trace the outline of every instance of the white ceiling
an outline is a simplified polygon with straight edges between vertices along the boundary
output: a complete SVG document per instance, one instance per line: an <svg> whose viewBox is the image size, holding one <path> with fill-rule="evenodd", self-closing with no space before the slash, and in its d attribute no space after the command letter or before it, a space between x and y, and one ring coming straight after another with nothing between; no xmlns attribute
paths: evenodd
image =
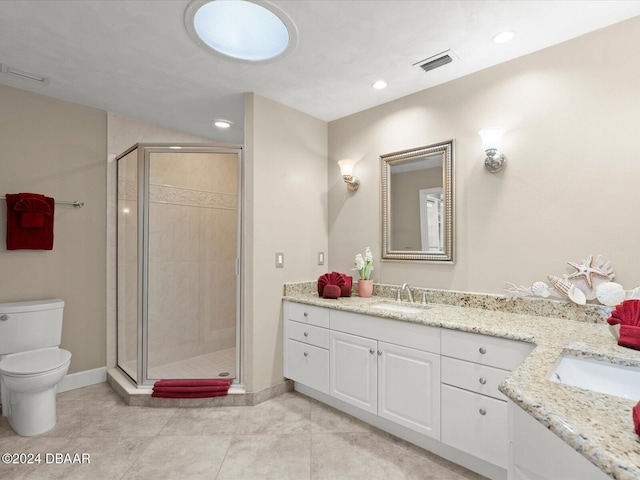
<svg viewBox="0 0 640 480"><path fill-rule="evenodd" d="M48 85L0 74L0 83L134 117L222 141L241 143L243 139L243 92L254 92L327 121L337 119L564 41L640 14L640 1L451 0L272 0L297 24L299 40L296 50L279 61L263 64L246 64L224 59L203 50L188 36L183 17L190 0L1 0L0 5L0 64L50 77ZM428 74L411 65L450 48L460 59ZM518 32L512 43L493 44L491 36L508 29ZM229 131L220 131L210 126L214 118L227 118L235 123ZM379 77L388 81L389 87L381 92L370 87Z"/></svg>

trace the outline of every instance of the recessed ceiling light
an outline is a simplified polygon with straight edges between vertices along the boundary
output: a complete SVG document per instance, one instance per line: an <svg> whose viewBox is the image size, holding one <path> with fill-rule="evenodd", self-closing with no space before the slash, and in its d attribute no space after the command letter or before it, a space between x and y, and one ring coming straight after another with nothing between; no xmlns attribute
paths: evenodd
<svg viewBox="0 0 640 480"><path fill-rule="evenodd" d="M232 122L227 120L221 119L217 119L212 122L214 126L219 127L217 128L225 129L229 128L232 124Z"/></svg>
<svg viewBox="0 0 640 480"><path fill-rule="evenodd" d="M505 31L494 36L492 39L495 43L505 43L511 41L515 36L515 32L511 31Z"/></svg>
<svg viewBox="0 0 640 480"><path fill-rule="evenodd" d="M185 26L196 42L217 53L233 59L250 62L260 62L272 60L293 50L297 41L297 30L291 19L281 10L270 3L256 0L195 0L188 7L185 14Z"/></svg>
<svg viewBox="0 0 640 480"><path fill-rule="evenodd" d="M372 84L372 87L375 89L383 89L387 87L387 83L383 80L378 80Z"/></svg>

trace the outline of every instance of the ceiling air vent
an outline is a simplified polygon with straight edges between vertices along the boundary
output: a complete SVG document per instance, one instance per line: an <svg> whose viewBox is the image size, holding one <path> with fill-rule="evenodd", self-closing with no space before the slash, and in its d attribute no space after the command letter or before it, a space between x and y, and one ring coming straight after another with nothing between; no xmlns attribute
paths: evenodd
<svg viewBox="0 0 640 480"><path fill-rule="evenodd" d="M452 62L453 60L458 58L456 54L452 50L448 50L438 54L416 63L413 65L421 68L425 72L427 72Z"/></svg>
<svg viewBox="0 0 640 480"><path fill-rule="evenodd" d="M13 77L24 80L30 80L45 85L49 84L50 78L46 77L42 75L21 70L5 65L3 65L0 70L1 71L6 74Z"/></svg>

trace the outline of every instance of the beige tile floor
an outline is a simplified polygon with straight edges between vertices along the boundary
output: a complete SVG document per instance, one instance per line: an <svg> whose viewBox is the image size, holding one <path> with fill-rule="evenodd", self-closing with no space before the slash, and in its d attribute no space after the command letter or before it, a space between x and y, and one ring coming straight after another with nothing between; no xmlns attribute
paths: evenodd
<svg viewBox="0 0 640 480"><path fill-rule="evenodd" d="M0 420L0 453L41 453L40 465L7 465L0 462L0 479L53 479L130 480L134 479L261 480L362 480L456 480L485 478L293 391L254 407L178 408L127 407L107 384L103 383L57 395L58 423L52 431L38 437L20 437L13 432L4 416ZM47 454L90 454L90 464L63 464L47 463Z"/></svg>

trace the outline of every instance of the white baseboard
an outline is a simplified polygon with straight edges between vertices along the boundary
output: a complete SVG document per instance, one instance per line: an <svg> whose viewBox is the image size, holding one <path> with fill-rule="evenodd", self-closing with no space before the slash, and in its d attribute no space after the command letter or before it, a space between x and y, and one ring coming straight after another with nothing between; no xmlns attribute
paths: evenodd
<svg viewBox="0 0 640 480"><path fill-rule="evenodd" d="M78 372L66 375L62 381L57 385L57 393L59 393L84 387L100 383L106 382L107 376L107 371L106 367L101 367L95 369Z"/></svg>

